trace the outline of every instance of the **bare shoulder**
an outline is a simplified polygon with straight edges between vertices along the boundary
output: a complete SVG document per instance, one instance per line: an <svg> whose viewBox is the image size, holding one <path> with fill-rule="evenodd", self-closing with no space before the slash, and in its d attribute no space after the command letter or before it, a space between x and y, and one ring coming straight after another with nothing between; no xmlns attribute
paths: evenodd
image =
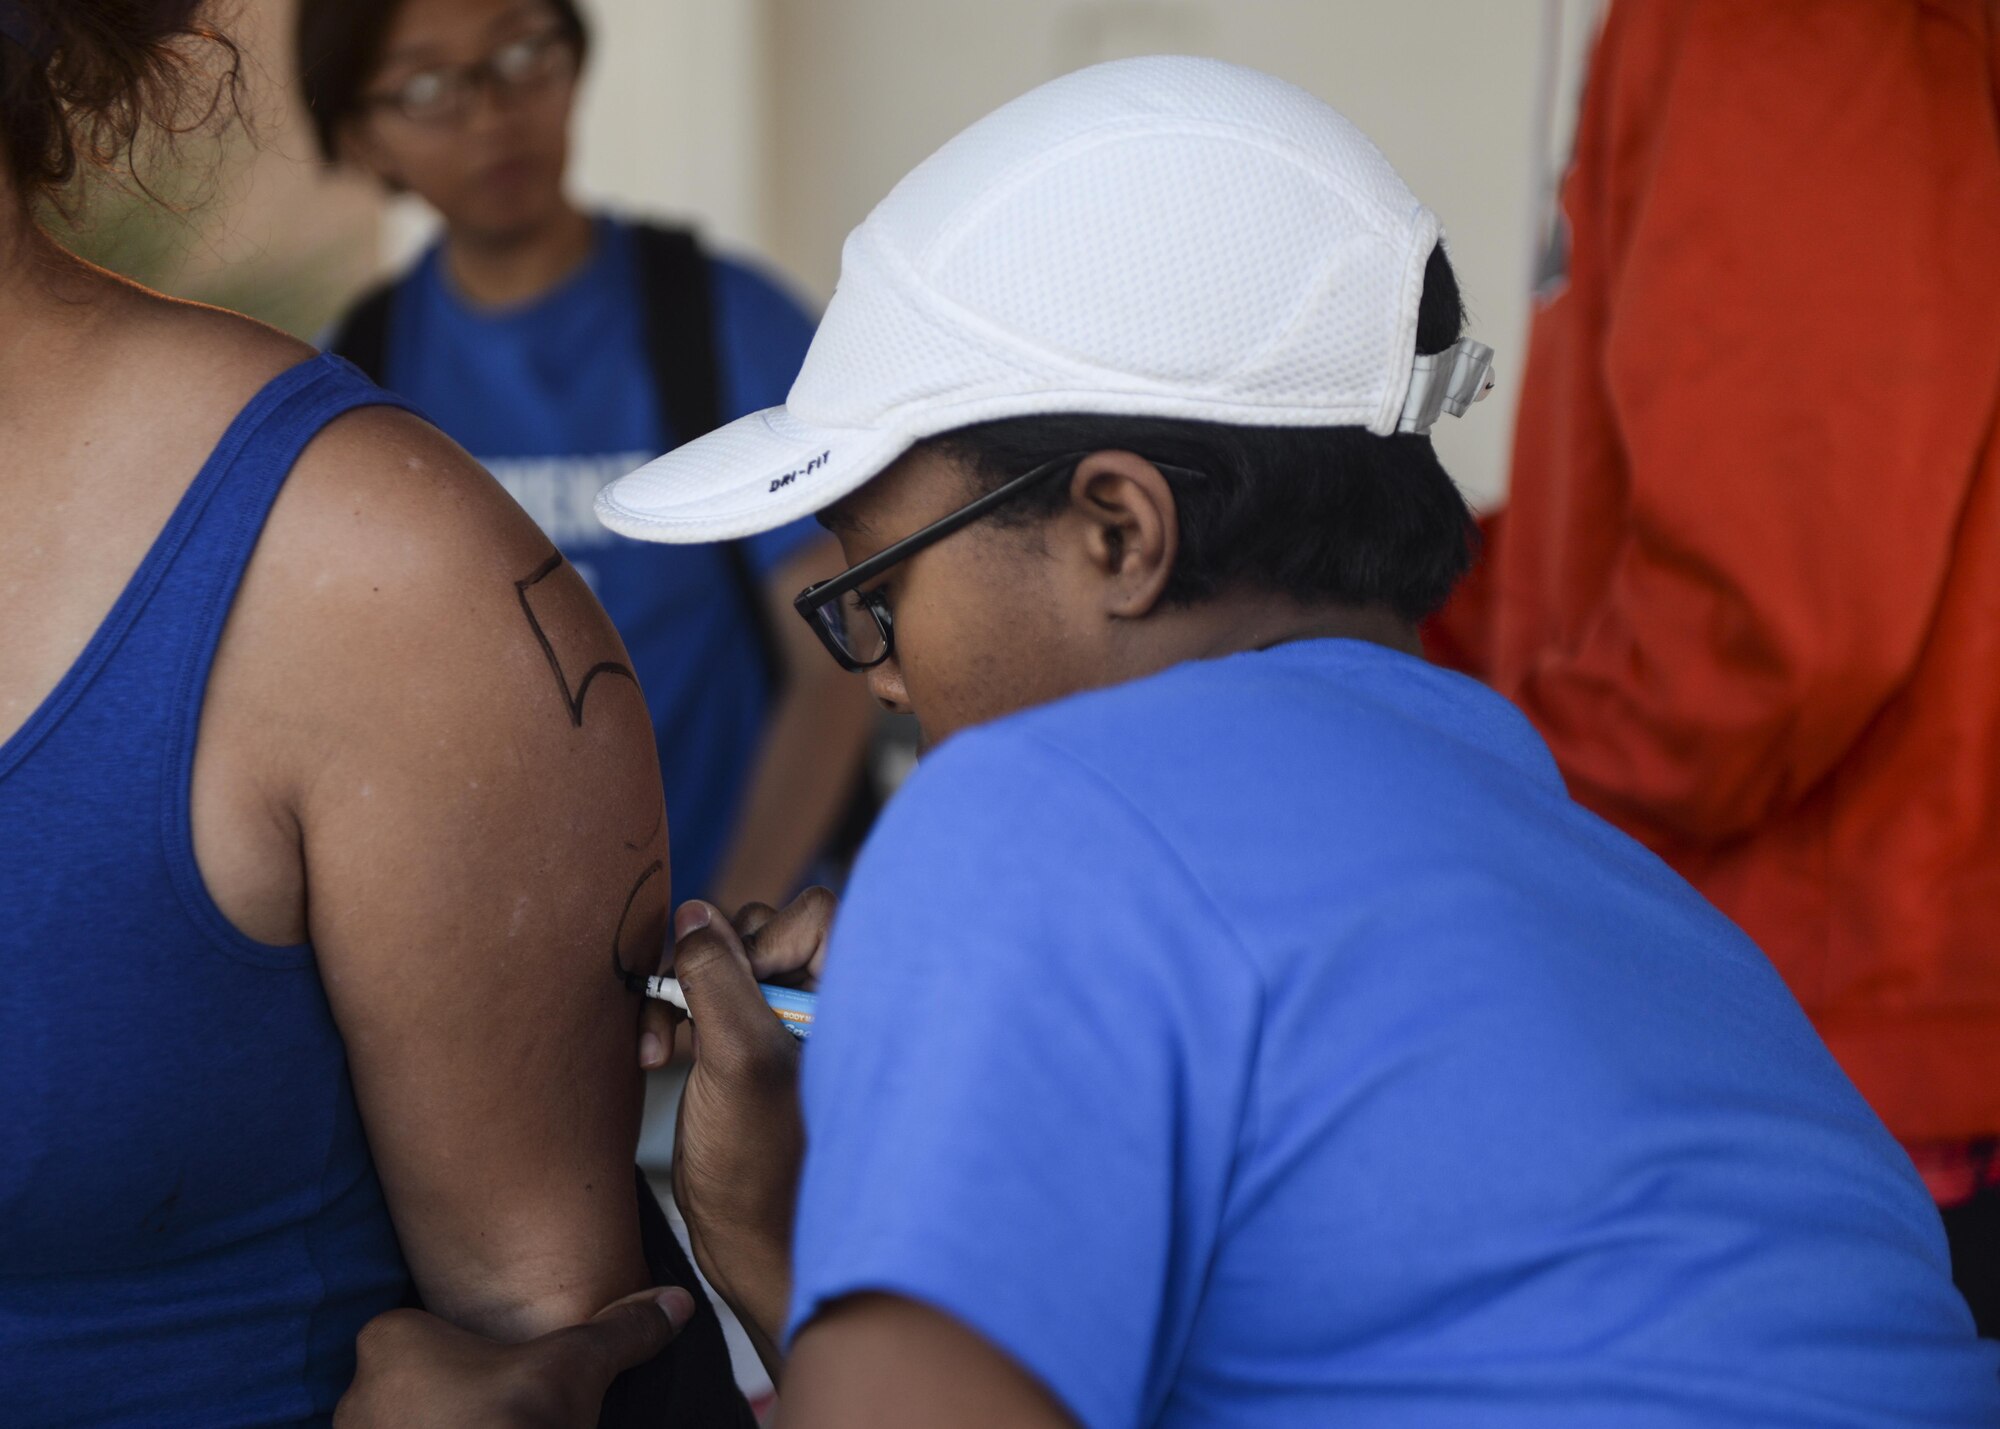
<svg viewBox="0 0 2000 1429"><path fill-rule="evenodd" d="M403 409L384 405L358 408L332 421L307 447L295 467L283 499L289 504L288 519L312 524L316 542L371 542L393 532L404 543L418 543L427 561L453 561L489 555L494 548L524 552L548 546L546 538L477 461L427 421Z"/></svg>
<svg viewBox="0 0 2000 1429"><path fill-rule="evenodd" d="M425 420L396 407L359 408L332 421L301 455L274 511L266 538L279 565L324 600L357 600L385 595L412 611L442 604L460 622L507 616L514 597L512 584L555 554L550 541L477 461Z"/></svg>
<svg viewBox="0 0 2000 1429"><path fill-rule="evenodd" d="M59 467L73 447L72 434L87 433L90 460L62 466L61 479L104 504L145 513L132 532L134 541L147 540L239 413L270 380L314 355L311 346L248 318L151 293L129 285L97 288L70 327L53 333L42 360L9 395L22 397L23 441L41 444Z"/></svg>
<svg viewBox="0 0 2000 1429"><path fill-rule="evenodd" d="M476 730L520 748L546 738L586 759L651 747L645 713L621 640L588 589L535 524L478 463L428 423L400 409L370 406L332 421L303 454L275 505L238 603L243 635L264 653L258 668L284 683L268 697L297 705L304 690L319 734L308 747L329 748L344 741L334 723L368 720L390 700L398 712L392 738L405 743ZM595 716L584 731L585 705Z"/></svg>
<svg viewBox="0 0 2000 1429"><path fill-rule="evenodd" d="M173 374L181 400L202 404L211 400L219 410L233 414L274 377L316 355L311 345L247 316L206 305L140 291L133 296L132 319L125 327L133 359L147 371Z"/></svg>

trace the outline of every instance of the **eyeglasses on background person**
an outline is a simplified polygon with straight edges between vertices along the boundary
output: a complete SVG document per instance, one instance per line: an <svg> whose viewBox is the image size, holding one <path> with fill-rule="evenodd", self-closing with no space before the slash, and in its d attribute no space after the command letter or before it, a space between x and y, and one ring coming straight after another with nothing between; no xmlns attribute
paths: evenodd
<svg viewBox="0 0 2000 1429"><path fill-rule="evenodd" d="M575 75L578 56L572 39L560 26L552 27L507 41L480 60L466 64L435 66L410 74L391 89L363 97L367 107L387 109L414 123L431 126L453 125L465 118L479 89L488 88L500 99L524 95Z"/></svg>

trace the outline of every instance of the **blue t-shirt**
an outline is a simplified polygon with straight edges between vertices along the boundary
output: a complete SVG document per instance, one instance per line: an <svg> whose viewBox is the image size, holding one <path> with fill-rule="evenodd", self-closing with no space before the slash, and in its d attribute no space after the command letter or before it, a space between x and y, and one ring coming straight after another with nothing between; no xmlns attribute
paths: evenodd
<svg viewBox="0 0 2000 1429"><path fill-rule="evenodd" d="M839 1296L876 1289L938 1306L1012 1355L1088 1425L1253 1426L1967 1426L2000 1424L1999 1350L1975 1340L1935 1211L1908 1160L1843 1076L1760 951L1653 856L1571 802L1539 737L1510 705L1472 682L1366 643L1322 640L1197 664L1048 706L955 737L899 793L863 854L835 931L804 1083L809 1149L798 1217L792 1331Z"/></svg>
<svg viewBox="0 0 2000 1429"><path fill-rule="evenodd" d="M488 467L590 584L625 640L655 726L666 798L676 896L709 893L734 825L771 702L757 624L719 546L673 547L629 540L603 528L592 506L600 488L677 443L662 414L646 352L636 247L629 225L600 218L593 254L585 266L546 295L500 312L472 307L454 290L435 247L397 288L383 385L415 402L439 427ZM784 402L812 337L814 321L768 278L739 262L715 259L711 268L723 416L727 419ZM745 542L754 570L766 577L820 533L805 521Z"/></svg>

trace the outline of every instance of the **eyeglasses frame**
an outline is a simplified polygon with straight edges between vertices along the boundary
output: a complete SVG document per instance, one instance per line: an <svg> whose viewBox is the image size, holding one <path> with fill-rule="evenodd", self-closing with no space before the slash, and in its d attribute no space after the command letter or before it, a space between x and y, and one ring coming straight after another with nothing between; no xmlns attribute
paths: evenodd
<svg viewBox="0 0 2000 1429"><path fill-rule="evenodd" d="M894 652L893 615L880 591L859 591L859 587L987 514L1060 471L1072 471L1093 453L1082 451L1063 454L1042 463L831 578L807 587L794 599L794 607L842 669L858 674L885 663ZM860 661L844 650L817 614L825 605L855 590L883 635L883 652L872 660ZM1152 462L1159 470L1198 475L1189 469L1166 463Z"/></svg>
<svg viewBox="0 0 2000 1429"><path fill-rule="evenodd" d="M836 638L817 616L817 611L932 545L971 524L1066 466L1073 467L1089 455L1088 451L1066 454L1044 462L827 580L810 585L795 598L794 607L843 669L859 674L886 662L894 652L892 615L879 591L860 592L864 604L883 635L884 651L872 660L860 661L839 646Z"/></svg>
<svg viewBox="0 0 2000 1429"><path fill-rule="evenodd" d="M387 109L409 123L429 128L445 128L463 121L481 92L489 90L498 95L518 92L517 83L503 77L495 64L500 54L518 44L533 43L542 54L555 50L568 51L573 66L577 57L574 38L562 25L553 25L535 33L520 36L494 48L481 59L467 63L434 66L406 77L404 84L422 74L433 73L448 77L459 97L450 111L424 119L411 114L404 106L404 95L395 91L364 94L359 103L367 112ZM553 71L541 79L554 78Z"/></svg>

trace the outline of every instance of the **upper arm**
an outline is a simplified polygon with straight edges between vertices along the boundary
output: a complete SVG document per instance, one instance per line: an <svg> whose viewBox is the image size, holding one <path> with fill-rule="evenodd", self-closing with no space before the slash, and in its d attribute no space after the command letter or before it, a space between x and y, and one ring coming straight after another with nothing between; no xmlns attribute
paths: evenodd
<svg viewBox="0 0 2000 1429"><path fill-rule="evenodd" d="M1256 979L1200 891L1142 821L1086 770L1031 740L980 730L953 739L900 792L864 852L834 927L803 1091L809 1139L795 1234L792 1325L805 1335L849 1296L873 1292L919 1301L955 1318L1017 1363L1087 1422L1133 1422L1145 1414L1159 1337L1193 1315L1191 1265L1203 1263L1220 1218L1255 1038ZM1193 1086L1194 1047L1214 1048Z"/></svg>
<svg viewBox="0 0 2000 1429"><path fill-rule="evenodd" d="M937 1309L897 1296L857 1295L836 1303L799 1336L787 1364L784 1388L784 1422L788 1429L921 1429L947 1424L963 1429L1068 1429L1077 1422L1030 1373L975 1331Z"/></svg>
<svg viewBox="0 0 2000 1429"><path fill-rule="evenodd" d="M644 1282L631 1177L640 1090L633 1053L638 1004L615 970L648 962L661 943L669 888L660 782L648 718L616 633L579 579L481 470L432 430L399 413L364 412L338 422L303 458L272 524L297 538L287 595L303 660L296 806L307 872L310 932L398 1235L426 1304L461 1324L511 1338L570 1321Z"/></svg>

